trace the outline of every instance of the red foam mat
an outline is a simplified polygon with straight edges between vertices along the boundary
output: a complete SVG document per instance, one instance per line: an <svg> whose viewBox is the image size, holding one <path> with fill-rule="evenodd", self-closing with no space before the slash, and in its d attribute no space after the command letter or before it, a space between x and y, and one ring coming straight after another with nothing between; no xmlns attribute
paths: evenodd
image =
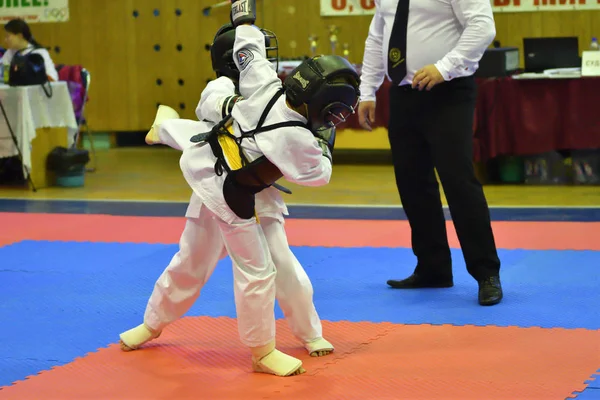
<svg viewBox="0 0 600 400"><path fill-rule="evenodd" d="M475 400L524 399L563 399L586 386L582 383L600 366L600 331L530 328L465 327L335 322L324 322L324 333L336 347L334 354L321 358L310 358L293 338L284 321L278 321L278 340L280 349L303 360L308 373L295 377L283 378L250 372L249 353L238 340L235 320L226 318L193 317L177 321L157 340L144 349L126 354L114 345L0 390L0 400L17 399L116 399L125 400L178 399L292 399L296 400L331 399L357 400L372 399L471 399Z"/></svg>
<svg viewBox="0 0 600 400"><path fill-rule="evenodd" d="M0 241L7 243L22 240L49 240L146 243L178 243L185 222L184 218L162 217L136 217L122 216L65 214L0 213ZM290 244L296 246L357 247L410 247L410 229L407 221L335 220L319 220L289 219L285 222ZM501 221L493 223L498 248L515 249L600 250L600 223L558 222L508 222ZM460 248L452 222L448 222L449 241L453 248Z"/></svg>

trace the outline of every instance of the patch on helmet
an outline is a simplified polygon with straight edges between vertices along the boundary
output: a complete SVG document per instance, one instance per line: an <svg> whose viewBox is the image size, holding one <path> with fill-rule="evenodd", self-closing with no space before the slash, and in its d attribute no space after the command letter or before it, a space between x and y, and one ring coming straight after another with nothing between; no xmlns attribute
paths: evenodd
<svg viewBox="0 0 600 400"><path fill-rule="evenodd" d="M300 73L300 71L297 71L293 76L293 77L302 87L302 89L306 89L310 82L303 77L302 76Z"/></svg>
<svg viewBox="0 0 600 400"><path fill-rule="evenodd" d="M243 49L237 52L237 54L239 67L240 70L244 70L247 66L254 58L253 53L247 49Z"/></svg>

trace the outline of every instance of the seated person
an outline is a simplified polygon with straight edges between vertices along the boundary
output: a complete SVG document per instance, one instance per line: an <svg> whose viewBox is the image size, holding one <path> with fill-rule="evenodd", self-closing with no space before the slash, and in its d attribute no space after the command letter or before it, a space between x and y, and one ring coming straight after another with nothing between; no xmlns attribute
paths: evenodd
<svg viewBox="0 0 600 400"><path fill-rule="evenodd" d="M6 51L0 60L0 64L9 65L14 55L19 52L26 54L31 52L40 54L43 57L46 71L49 81L58 81L58 73L48 51L33 39L30 28L24 20L20 19L12 19L4 27L6 33L5 40Z"/></svg>

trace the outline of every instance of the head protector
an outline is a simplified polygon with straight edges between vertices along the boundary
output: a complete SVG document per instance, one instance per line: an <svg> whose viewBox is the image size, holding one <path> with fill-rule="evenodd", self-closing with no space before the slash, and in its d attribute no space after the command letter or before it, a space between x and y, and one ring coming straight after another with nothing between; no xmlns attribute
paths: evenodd
<svg viewBox="0 0 600 400"><path fill-rule="evenodd" d="M347 117L354 112L360 95L359 89L360 79L358 74L351 64L343 57L331 55L313 57L304 61L289 75L285 79L283 84L288 102L295 107L306 105L308 113L308 121L310 129L314 132L323 129L334 127L340 123L345 122Z"/></svg>
<svg viewBox="0 0 600 400"><path fill-rule="evenodd" d="M235 40L235 28L229 23L222 26L217 32L210 47L212 66L213 70L218 77L225 76L235 81L239 81L239 71L233 59L233 52ZM270 62L274 63L274 67L278 70L278 64L279 60L278 53L278 43L276 35L272 32L267 30L261 29L261 31L265 36L266 57Z"/></svg>

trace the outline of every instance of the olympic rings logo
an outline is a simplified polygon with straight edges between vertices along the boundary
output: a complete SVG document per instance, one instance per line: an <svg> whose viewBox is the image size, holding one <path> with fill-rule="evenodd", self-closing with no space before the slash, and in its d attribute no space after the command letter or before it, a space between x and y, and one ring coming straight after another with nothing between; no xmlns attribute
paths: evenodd
<svg viewBox="0 0 600 400"><path fill-rule="evenodd" d="M59 21L63 21L67 19L69 15L69 11L68 7L64 7L66 8L46 8L44 11L44 17L48 20Z"/></svg>

